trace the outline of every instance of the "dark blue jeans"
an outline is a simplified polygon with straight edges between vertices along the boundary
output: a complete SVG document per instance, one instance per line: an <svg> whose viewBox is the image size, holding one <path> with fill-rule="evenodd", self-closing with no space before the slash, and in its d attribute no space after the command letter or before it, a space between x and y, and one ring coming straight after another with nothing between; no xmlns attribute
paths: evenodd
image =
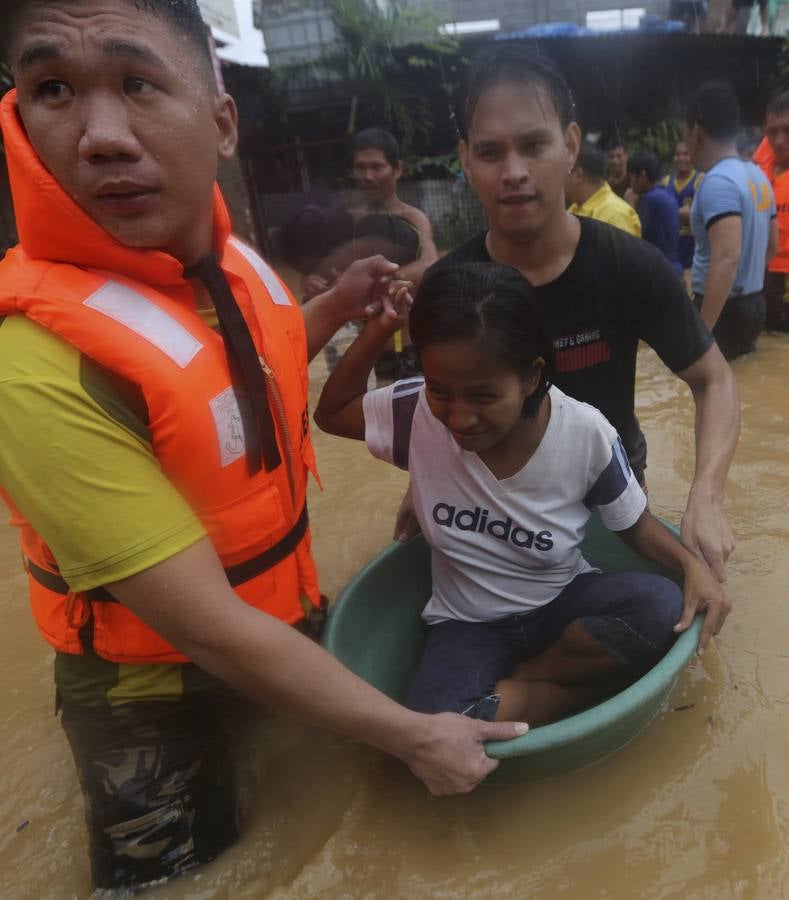
<svg viewBox="0 0 789 900"><path fill-rule="evenodd" d="M673 630L681 615L683 604L681 588L665 577L643 573L591 573L580 574L551 602L535 610L488 622L446 621L430 626L425 647L409 689L407 705L415 710L428 713L451 711L489 720L494 720L498 701L495 692L496 682L510 675L517 664L533 657L554 643L571 623L578 621L587 633L624 664L635 669L653 664L670 646L675 636Z"/></svg>

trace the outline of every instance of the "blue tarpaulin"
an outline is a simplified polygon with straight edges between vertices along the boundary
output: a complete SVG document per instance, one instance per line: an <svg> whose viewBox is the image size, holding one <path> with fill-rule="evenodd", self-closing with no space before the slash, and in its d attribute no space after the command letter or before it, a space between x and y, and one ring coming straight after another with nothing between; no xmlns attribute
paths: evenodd
<svg viewBox="0 0 789 900"><path fill-rule="evenodd" d="M662 19L657 16L650 15L643 17L637 28L625 28L614 30L595 30L569 22L542 23L512 32L502 33L495 35L494 40L512 40L528 38L565 38L570 37L607 36L626 33L648 33L653 34L660 33L673 34L686 31L683 22Z"/></svg>

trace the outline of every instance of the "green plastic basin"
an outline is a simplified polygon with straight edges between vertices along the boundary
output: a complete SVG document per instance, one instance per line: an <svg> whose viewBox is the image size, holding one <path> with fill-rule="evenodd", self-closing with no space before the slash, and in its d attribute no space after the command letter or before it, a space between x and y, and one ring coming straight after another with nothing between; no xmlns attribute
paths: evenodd
<svg viewBox="0 0 789 900"><path fill-rule="evenodd" d="M325 648L362 678L399 702L404 699L410 677L420 656L426 630L420 615L431 593L430 549L420 535L408 542L392 544L358 573L332 607L323 639ZM700 615L689 630L680 636L666 655L644 676L622 692L589 709L549 725L534 728L525 735L508 742L489 742L485 748L490 756L507 762L494 773L495 780L518 780L551 776L587 766L621 748L648 724L668 696L678 676L694 653L701 627ZM583 547L588 562L606 572L634 570L663 574L679 583L681 579L636 555L594 517L590 521Z"/></svg>

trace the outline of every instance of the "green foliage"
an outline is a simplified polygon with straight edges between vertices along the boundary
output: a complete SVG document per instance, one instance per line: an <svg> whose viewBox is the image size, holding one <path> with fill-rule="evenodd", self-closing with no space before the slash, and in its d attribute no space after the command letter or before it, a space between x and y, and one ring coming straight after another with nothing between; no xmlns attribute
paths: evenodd
<svg viewBox="0 0 789 900"><path fill-rule="evenodd" d="M679 118L669 118L652 125L632 127L625 132L624 139L626 146L631 153L637 150L649 150L656 154L661 161L666 163L672 160L676 143L682 140L684 129L683 121Z"/></svg>
<svg viewBox="0 0 789 900"><path fill-rule="evenodd" d="M408 180L419 180L425 178L456 178L461 175L462 169L457 153L453 151L452 153L431 156L405 157L404 162L404 177Z"/></svg>
<svg viewBox="0 0 789 900"><path fill-rule="evenodd" d="M783 45L778 56L776 67L773 77L770 84L770 94L772 95L784 92L789 90L789 40L784 40Z"/></svg>
<svg viewBox="0 0 789 900"><path fill-rule="evenodd" d="M455 39L437 34L439 20L428 9L407 6L400 2L392 2L383 10L372 0L329 0L334 23L341 44L323 56L318 63L355 87L350 105L347 128L349 135L355 131L359 102L363 99L380 108L384 121L401 135L404 146L410 146L417 136L429 138L433 124L430 103L417 86L417 75L423 75L425 69L434 69L438 78L444 81L440 63L441 54L455 53L457 46ZM395 52L398 47L409 46L409 55Z"/></svg>

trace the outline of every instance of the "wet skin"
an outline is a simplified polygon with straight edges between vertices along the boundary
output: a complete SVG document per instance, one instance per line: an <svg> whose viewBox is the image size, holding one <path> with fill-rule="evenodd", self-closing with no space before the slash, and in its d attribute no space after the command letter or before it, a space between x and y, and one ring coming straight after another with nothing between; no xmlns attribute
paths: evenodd
<svg viewBox="0 0 789 900"><path fill-rule="evenodd" d="M542 88L504 82L491 86L480 96L468 126L468 141L460 141L459 152L464 171L487 213L493 230L514 241L526 239L543 231L548 223L565 213L564 192L566 176L575 163L580 144L580 130L575 123L563 128L551 99Z"/></svg>
<svg viewBox="0 0 789 900"><path fill-rule="evenodd" d="M427 345L420 353L425 376L425 395L432 414L449 430L457 444L464 450L477 453L497 478L509 477L524 466L540 442L550 416L550 402L544 397L536 417L523 418L522 411L524 403L537 387L543 363L541 356L534 360L532 373L526 377L501 365L481 341L455 340Z"/></svg>
<svg viewBox="0 0 789 900"><path fill-rule="evenodd" d="M229 95L216 93L209 62L199 57L193 45L169 21L126 0L82 0L78 3L56 2L32 5L17 24L9 56L18 91L19 112L31 141L46 167L71 197L116 239L127 246L165 250L188 265L211 249L213 189L219 158L230 158L236 146L236 108Z"/></svg>
<svg viewBox="0 0 789 900"><path fill-rule="evenodd" d="M402 171L402 164L392 165L381 150L376 148L369 148L354 152L352 172L356 185L364 194L366 203L370 206L382 206L395 196L397 183Z"/></svg>

